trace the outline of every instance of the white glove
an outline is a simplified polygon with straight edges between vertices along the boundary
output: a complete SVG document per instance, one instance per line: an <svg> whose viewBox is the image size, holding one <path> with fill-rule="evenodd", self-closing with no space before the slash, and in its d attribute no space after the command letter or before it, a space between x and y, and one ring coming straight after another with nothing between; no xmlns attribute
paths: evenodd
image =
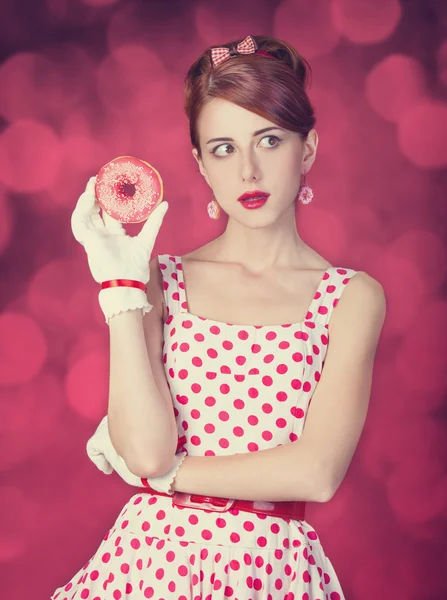
<svg viewBox="0 0 447 600"><path fill-rule="evenodd" d="M167 201L162 201L152 212L138 235L133 237L127 235L123 225L103 211L101 218L99 204L95 195L95 176L88 181L85 191L79 198L71 218L71 226L74 237L84 248L88 256L88 263L94 279L99 283L115 279L127 279L139 281L146 285L150 278L149 263L154 244L168 206ZM107 323L112 316L127 310L141 309L143 315L151 310L152 306L147 300L146 291L137 288L121 286L100 290L99 301Z"/></svg>
<svg viewBox="0 0 447 600"><path fill-rule="evenodd" d="M108 429L108 418L106 415L100 423L94 434L87 442L87 454L94 464L104 473L110 474L115 470L122 479L130 485L141 488L146 487L146 481L152 489L172 495L170 487L181 464L186 456L186 452L176 454L173 463L171 470L161 476L153 478L141 478L133 474L128 468L122 457L118 455L111 441Z"/></svg>

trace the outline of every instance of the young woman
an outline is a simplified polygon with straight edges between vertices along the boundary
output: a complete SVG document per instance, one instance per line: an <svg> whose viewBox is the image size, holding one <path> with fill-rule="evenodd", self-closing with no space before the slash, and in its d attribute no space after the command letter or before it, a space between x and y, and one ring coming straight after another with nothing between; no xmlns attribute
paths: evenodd
<svg viewBox="0 0 447 600"><path fill-rule="evenodd" d="M105 214L101 220L91 181L73 213L73 233L86 248L93 277L99 282L121 278L147 283L147 293L136 287L109 287L100 291L100 302L110 328L111 357L108 423L104 419L91 441L89 456L107 473L114 469L130 484L141 488L125 506L92 558L68 583L54 592L53 599L87 598L91 600L141 598L188 600L234 599L337 600L344 598L340 582L314 528L305 520L305 501L328 502L343 480L359 440L367 412L375 353L385 315L385 298L381 284L366 273L332 265L301 239L296 227L296 206L312 199L311 189L301 183L315 160L318 143L313 110L305 90L309 67L291 45L272 37L252 36L205 51L189 70L185 88L193 155L213 195L207 212L214 219L224 212L229 218L224 233L207 244L183 256L164 254L148 260L168 203L162 203L149 218L138 237L131 238Z"/></svg>

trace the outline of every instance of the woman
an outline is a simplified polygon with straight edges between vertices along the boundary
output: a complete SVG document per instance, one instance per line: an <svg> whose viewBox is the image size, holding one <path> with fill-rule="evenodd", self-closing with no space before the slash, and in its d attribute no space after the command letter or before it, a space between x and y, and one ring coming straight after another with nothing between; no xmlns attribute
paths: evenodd
<svg viewBox="0 0 447 600"><path fill-rule="evenodd" d="M136 287L107 287L100 292L100 302L110 328L111 352L109 412L90 442L89 455L105 473L114 469L130 484L142 488L129 500L92 559L51 598L160 598L181 600L252 599L339 600L344 597L336 573L304 511L306 501L326 502L333 496L348 469L367 415L374 357L385 315L385 298L381 284L364 272L333 266L300 238L295 219L296 202L309 203L313 193L300 183L315 161L318 142L313 111L305 90L308 66L291 45L271 37L249 36L243 40L207 50L189 69L185 87L193 155L214 196L207 209L212 219L225 212L229 219L224 234L185 256L160 255L146 264L167 207L165 202L152 213L138 237L132 239L106 215L100 219L91 181L74 211L73 232L86 249L93 276L99 282L121 278L137 281ZM138 282L148 283L146 293L138 287Z"/></svg>

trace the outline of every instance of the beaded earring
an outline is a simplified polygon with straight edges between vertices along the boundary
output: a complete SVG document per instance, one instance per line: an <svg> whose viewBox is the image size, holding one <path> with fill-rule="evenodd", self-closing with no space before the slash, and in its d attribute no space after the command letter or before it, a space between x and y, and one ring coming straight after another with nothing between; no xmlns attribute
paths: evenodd
<svg viewBox="0 0 447 600"><path fill-rule="evenodd" d="M211 219L218 219L220 216L220 207L216 200L215 199L214 193L212 193L212 197L213 197L212 201L209 202L207 206L208 214Z"/></svg>
<svg viewBox="0 0 447 600"><path fill-rule="evenodd" d="M303 176L304 178L303 184L300 188L299 194L298 196L298 200L304 204L307 204L311 202L314 196L312 188L310 186L306 185L306 174L305 172Z"/></svg>

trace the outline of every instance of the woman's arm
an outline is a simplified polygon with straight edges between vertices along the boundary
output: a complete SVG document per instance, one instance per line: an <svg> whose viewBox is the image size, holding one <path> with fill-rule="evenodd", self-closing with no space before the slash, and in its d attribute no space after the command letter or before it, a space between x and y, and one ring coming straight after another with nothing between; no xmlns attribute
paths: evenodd
<svg viewBox="0 0 447 600"><path fill-rule="evenodd" d="M370 394L374 359L386 311L385 295L381 284L363 272L354 276L347 286L334 312L330 329L330 341L321 376L312 396L303 432L299 440L271 449L244 454L214 457L186 457L177 474L171 489L176 491L228 498L271 501L295 500L324 502L329 500L341 484L351 461L360 437L366 417Z"/></svg>
<svg viewBox="0 0 447 600"><path fill-rule="evenodd" d="M307 501L324 502L329 499L329 491L323 480L322 472L315 454L300 439L274 448L248 453L225 456L207 456L203 457L187 456L181 465L172 485L171 490L189 493L246 500L279 501Z"/></svg>
<svg viewBox="0 0 447 600"><path fill-rule="evenodd" d="M140 310L131 310L116 315L110 319L110 377L108 415L108 425L110 438L116 451L125 461L131 471L137 474L144 469L145 475L154 477L169 470L172 465L172 458L176 451L178 436L171 396L168 388L162 363L162 288L157 258L150 261L150 277L147 294L149 302L153 305L153 309L142 317Z"/></svg>

